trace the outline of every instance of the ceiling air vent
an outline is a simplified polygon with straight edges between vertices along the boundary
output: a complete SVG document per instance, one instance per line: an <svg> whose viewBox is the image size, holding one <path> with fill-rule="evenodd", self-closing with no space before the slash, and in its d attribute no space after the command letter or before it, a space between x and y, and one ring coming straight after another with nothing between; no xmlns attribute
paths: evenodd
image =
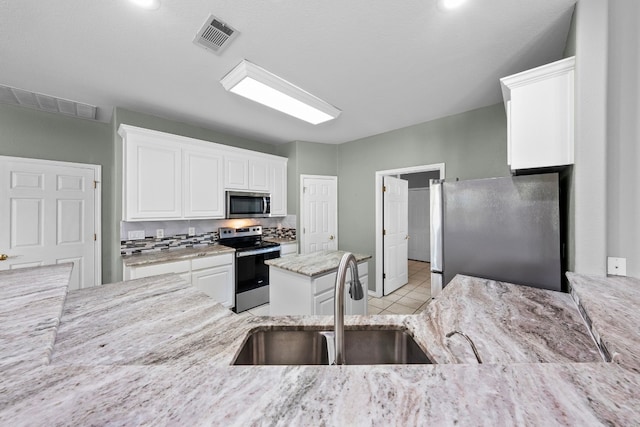
<svg viewBox="0 0 640 427"><path fill-rule="evenodd" d="M197 34L193 42L200 46L219 54L238 34L238 31L229 26L218 18L212 15L210 15L204 25Z"/></svg>
<svg viewBox="0 0 640 427"><path fill-rule="evenodd" d="M97 110L96 106L81 103L25 90L4 85L0 85L0 103L11 104L54 113L58 113L87 119L96 120L96 116Z"/></svg>

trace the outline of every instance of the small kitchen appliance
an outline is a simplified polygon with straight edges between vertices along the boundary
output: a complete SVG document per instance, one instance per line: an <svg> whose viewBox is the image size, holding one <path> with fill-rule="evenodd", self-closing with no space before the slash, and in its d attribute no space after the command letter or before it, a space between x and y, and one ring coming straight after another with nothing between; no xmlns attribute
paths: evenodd
<svg viewBox="0 0 640 427"><path fill-rule="evenodd" d="M226 191L226 218L232 219L237 218L249 218L270 217L271 213L271 195L268 193L243 192L237 191Z"/></svg>

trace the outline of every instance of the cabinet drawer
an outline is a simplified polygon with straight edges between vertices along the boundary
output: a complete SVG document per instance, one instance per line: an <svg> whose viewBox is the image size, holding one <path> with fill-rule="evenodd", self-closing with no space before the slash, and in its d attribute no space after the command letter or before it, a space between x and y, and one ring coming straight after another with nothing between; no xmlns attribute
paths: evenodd
<svg viewBox="0 0 640 427"><path fill-rule="evenodd" d="M140 278L169 273L181 273L190 272L191 265L189 260L188 260L174 262L162 263L152 265L136 267L132 268L134 277L136 278Z"/></svg>
<svg viewBox="0 0 640 427"><path fill-rule="evenodd" d="M281 256L291 255L292 254L296 254L297 252L297 242L292 242L294 243L282 243L280 244L281 252Z"/></svg>
<svg viewBox="0 0 640 427"><path fill-rule="evenodd" d="M313 295L317 295L330 289L334 289L337 272L333 272L317 278L313 280L312 289Z"/></svg>
<svg viewBox="0 0 640 427"><path fill-rule="evenodd" d="M192 270L197 270L225 265L231 264L233 263L234 253L228 253L226 254L217 255L211 256L201 257L192 259Z"/></svg>
<svg viewBox="0 0 640 427"><path fill-rule="evenodd" d="M312 287L312 291L314 295L318 294L329 289L333 289L335 287L335 283L337 275L337 272L333 272L317 278L313 280ZM364 277L368 276L368 262L363 262L358 265L358 274L361 279ZM346 284L350 282L351 278L351 274L349 270L347 270L345 278L346 280Z"/></svg>

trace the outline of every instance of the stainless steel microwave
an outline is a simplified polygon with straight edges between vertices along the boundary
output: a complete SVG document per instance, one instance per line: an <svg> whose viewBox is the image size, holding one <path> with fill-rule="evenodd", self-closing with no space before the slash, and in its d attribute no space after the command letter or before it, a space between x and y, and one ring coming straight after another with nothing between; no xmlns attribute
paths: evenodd
<svg viewBox="0 0 640 427"><path fill-rule="evenodd" d="M239 192L238 191L226 191L226 218L245 218L270 217L270 202L271 196L267 193Z"/></svg>

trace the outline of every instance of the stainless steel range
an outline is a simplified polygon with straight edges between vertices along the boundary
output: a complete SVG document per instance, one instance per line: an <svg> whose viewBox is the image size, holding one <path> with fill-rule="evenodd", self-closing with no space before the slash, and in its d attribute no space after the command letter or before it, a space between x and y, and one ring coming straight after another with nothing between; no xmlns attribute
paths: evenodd
<svg viewBox="0 0 640 427"><path fill-rule="evenodd" d="M269 268L263 261L280 257L280 244L262 241L262 226L251 226L242 228L219 228L219 243L236 249L235 276L235 306L234 311L238 313L269 302Z"/></svg>

